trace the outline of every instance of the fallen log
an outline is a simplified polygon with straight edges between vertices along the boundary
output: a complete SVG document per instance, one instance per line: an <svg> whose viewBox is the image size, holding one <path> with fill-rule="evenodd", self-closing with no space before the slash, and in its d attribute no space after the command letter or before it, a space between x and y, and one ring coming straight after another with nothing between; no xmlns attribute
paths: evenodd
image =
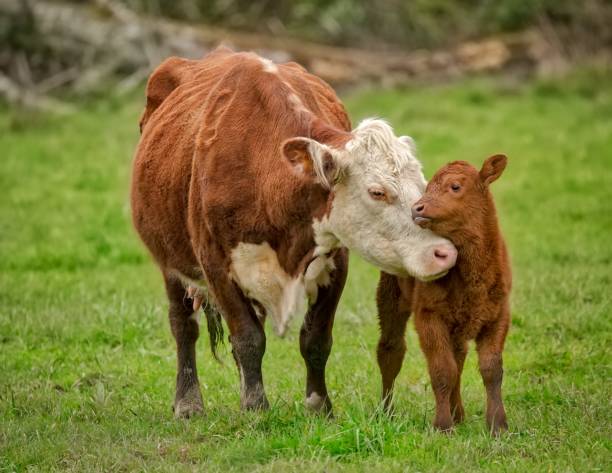
<svg viewBox="0 0 612 473"><path fill-rule="evenodd" d="M4 0L0 10L0 15L11 14L20 19L29 18L38 49L28 51L7 43L0 46L0 71L5 78L5 87L0 87L0 94L14 102L19 95L28 95L27 103L35 102L34 97L41 97L57 88L69 88L78 93L86 93L114 80L120 80L122 91L136 85L164 58L174 55L190 58L199 58L221 43L239 50L254 50L276 61L295 60L317 75L336 86L352 86L366 82L378 85L391 86L404 83L414 78L447 77L476 73L506 70L515 67L536 71L562 59L558 44L549 40L539 29L463 43L449 50L375 51L328 46L294 39L232 31L216 27L189 24L138 15L113 0L97 0L91 4L79 4L23 0Z"/></svg>

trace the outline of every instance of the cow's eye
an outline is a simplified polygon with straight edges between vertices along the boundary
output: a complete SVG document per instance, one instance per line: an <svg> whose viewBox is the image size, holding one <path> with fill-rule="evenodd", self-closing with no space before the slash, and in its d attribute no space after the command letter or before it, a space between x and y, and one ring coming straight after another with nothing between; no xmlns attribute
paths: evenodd
<svg viewBox="0 0 612 473"><path fill-rule="evenodd" d="M368 190L368 192L371 198L375 200L386 200L386 194L384 190L379 188L373 188Z"/></svg>
<svg viewBox="0 0 612 473"><path fill-rule="evenodd" d="M452 183L454 184L451 184L451 188L454 192L458 192L461 188L460 184L456 183Z"/></svg>

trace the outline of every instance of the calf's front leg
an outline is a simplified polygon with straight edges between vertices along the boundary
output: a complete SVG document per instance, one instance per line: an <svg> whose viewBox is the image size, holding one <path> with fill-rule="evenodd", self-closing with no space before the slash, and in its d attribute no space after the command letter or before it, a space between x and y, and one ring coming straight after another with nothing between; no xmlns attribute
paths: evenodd
<svg viewBox="0 0 612 473"><path fill-rule="evenodd" d="M434 314L429 313L425 314L419 311L414 319L421 347L426 357L433 391L435 396L436 408L434 427L442 431L450 431L453 426L453 418L451 414L451 405L450 400L451 394L456 385L458 377L458 370L453 352L448 329L444 323Z"/></svg>
<svg viewBox="0 0 612 473"><path fill-rule="evenodd" d="M328 415L332 415L332 405L328 394L325 377L325 369L332 345L332 331L335 313L340 296L345 283L348 269L348 250L340 249L334 258L335 270L330 274L331 282L328 286L319 288L316 302L310 307L300 331L300 351L305 362L307 373L305 405L314 412L320 412Z"/></svg>

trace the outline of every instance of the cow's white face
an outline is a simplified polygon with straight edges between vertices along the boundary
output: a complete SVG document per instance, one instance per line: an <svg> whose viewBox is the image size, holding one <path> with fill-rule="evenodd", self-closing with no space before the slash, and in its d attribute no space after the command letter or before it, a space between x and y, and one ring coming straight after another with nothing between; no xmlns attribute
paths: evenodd
<svg viewBox="0 0 612 473"><path fill-rule="evenodd" d="M334 237L351 250L355 251L368 261L386 272L400 276L414 276L423 280L434 279L443 275L455 264L457 251L449 241L417 226L412 220L411 207L421 196L425 189L426 183L419 163L415 156L414 142L408 137L396 137L388 124L381 120L368 119L361 123L352 133L351 138L342 149L331 148L312 140L301 138L297 140L308 140L308 154L311 159L312 171L323 185L331 188L334 194L332 209L328 216L316 224L317 240ZM293 159L294 165L302 166Z"/></svg>

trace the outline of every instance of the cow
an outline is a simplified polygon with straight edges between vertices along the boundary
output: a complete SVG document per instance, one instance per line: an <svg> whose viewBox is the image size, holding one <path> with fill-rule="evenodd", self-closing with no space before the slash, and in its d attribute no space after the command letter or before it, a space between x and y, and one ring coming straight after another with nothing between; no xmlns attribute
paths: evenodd
<svg viewBox="0 0 612 473"><path fill-rule="evenodd" d="M424 196L413 205L412 212L415 223L451 240L458 250L457 263L445 277L428 282L381 273L377 294L377 301L381 330L381 335L378 346L378 361L382 376L383 396L386 407L390 409L393 384L400 369L405 352L404 333L409 314L414 311L415 325L421 347L426 357L436 404L434 427L443 431L450 431L454 424L462 421L465 415L460 392L460 380L467 351L467 341L475 339L478 354L480 371L487 393L486 422L491 432L496 435L508 428L501 392L503 374L502 353L510 322L509 297L511 286L511 270L505 243L498 224L494 202L489 187L504 171L507 161L506 155L494 155L485 161L480 171L464 161L453 162L441 168L428 184Z"/></svg>
<svg viewBox="0 0 612 473"><path fill-rule="evenodd" d="M146 106L140 121L141 135L134 159L130 202L135 228L162 272L169 301L169 319L177 350L177 372L174 411L178 418L200 413L203 406L196 367L195 345L199 335L199 306L205 313L214 356L216 343L222 336L221 317L228 327L232 353L239 371L242 409L267 409L261 366L266 344L264 319L270 317L278 334L283 334L293 314L307 312L298 338L307 373L306 406L317 412L332 412L325 380L325 367L331 349L334 314L347 274L349 248L388 273L426 279L435 278L448 271L454 263L457 251L451 243L414 224L409 211L426 186L411 138L395 136L389 124L379 119L366 119L353 131L346 111L330 86L295 63L276 64L255 54L219 48L200 60L166 59L148 79Z"/></svg>

